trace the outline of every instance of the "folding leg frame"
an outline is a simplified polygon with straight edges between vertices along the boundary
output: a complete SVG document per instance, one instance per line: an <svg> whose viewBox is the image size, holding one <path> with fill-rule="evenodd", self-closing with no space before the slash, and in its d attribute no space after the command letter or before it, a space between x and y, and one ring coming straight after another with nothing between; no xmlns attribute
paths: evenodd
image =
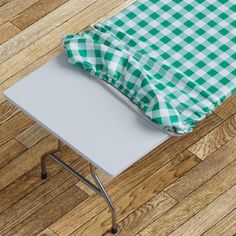
<svg viewBox="0 0 236 236"><path fill-rule="evenodd" d="M41 157L41 175L42 179L46 179L47 177L46 162L47 158L50 158L77 178L87 186L102 197L103 197L111 211L112 217L112 226L111 231L114 235L117 231L116 212L116 211L110 198L104 188L101 182L96 173L95 168L91 163L90 165L90 169L91 175L95 183L95 184L92 183L73 169L59 158L56 154L57 152L61 151L62 145L62 144L58 139L58 146L57 148L46 153Z"/></svg>

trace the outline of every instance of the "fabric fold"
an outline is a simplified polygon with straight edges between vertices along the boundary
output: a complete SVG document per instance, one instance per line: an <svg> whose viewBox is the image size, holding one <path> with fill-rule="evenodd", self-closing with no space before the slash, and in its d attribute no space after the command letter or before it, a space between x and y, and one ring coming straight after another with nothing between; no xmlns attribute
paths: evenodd
<svg viewBox="0 0 236 236"><path fill-rule="evenodd" d="M207 51L208 55L202 55L206 47L201 43L196 42L187 35L185 41L179 38L175 38L176 42L166 36L171 30L176 34L180 34L179 29L182 26L175 26L167 25L162 30L157 28L158 20L150 18L155 12L143 20L145 11L150 12L152 8L158 10L157 4L150 0L138 1L119 15L102 24L98 23L91 29L79 34L66 35L62 41L64 47L67 54L69 63L73 64L87 71L91 74L105 81L110 84L126 96L142 110L144 114L163 129L176 135L181 135L191 132L197 121L201 120L208 115L219 105L236 90L236 82L234 77L232 80L226 78L223 74L227 70L221 69L216 75L218 67L217 61L221 66L229 64L223 60L222 63L218 58L214 62L213 53ZM206 59L197 61L193 54L186 51L193 48L192 44L201 52L195 55ZM173 60L170 55L167 59L167 50L177 50L174 55L177 59ZM193 28L197 33L202 27L197 28L193 24ZM121 16L125 19L127 25L121 23ZM146 37L149 32L154 32L151 38ZM197 64L196 74L188 68L195 68ZM229 66L232 71L228 76L230 78L235 71ZM133 29L132 26L139 29L136 34ZM217 47L212 44L210 48L214 49ZM233 55L234 51L229 51L230 56ZM215 69L207 68L213 65ZM158 19L162 21L166 23L165 19ZM141 14L137 12L142 8ZM185 30L189 35L190 30ZM202 68L206 67L206 73ZM136 14L134 9L138 9ZM206 66L208 61L210 66ZM223 56L226 57L225 51ZM167 5L164 4L167 10ZM219 41L217 44L220 47ZM161 1L158 6L162 4Z"/></svg>
<svg viewBox="0 0 236 236"><path fill-rule="evenodd" d="M190 132L195 123L194 121L185 119L181 115L176 108L176 104L171 101L175 90L174 85L170 81L168 86L168 80L163 76L172 77L177 73L169 67L159 62L152 58L144 58L148 56L146 54L145 56L138 52L133 53L128 51L117 39L113 38L109 34L109 42L107 32L101 32L96 29L80 34L66 36L63 40L63 46L65 47L67 54L69 63L73 64L87 71L91 74L109 83L133 101L152 121L161 126L162 129L179 134L184 134ZM148 65L148 63L144 64L142 63L149 61L156 63L155 67L151 69ZM170 97L162 91L162 87L169 87L169 93ZM99 35L99 39L94 35Z"/></svg>

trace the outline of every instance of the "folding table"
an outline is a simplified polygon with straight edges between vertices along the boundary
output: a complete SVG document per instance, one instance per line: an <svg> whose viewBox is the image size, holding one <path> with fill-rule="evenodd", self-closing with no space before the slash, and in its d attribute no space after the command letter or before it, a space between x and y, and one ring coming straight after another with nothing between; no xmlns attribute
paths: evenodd
<svg viewBox="0 0 236 236"><path fill-rule="evenodd" d="M94 78L86 72L67 63L66 55L63 53L58 56L32 73L28 76L5 91L4 94L8 100L28 115L51 133L58 138L59 147L54 150L45 150L45 154L41 157L42 177L43 179L47 178L46 166L45 159L50 158L64 168L105 199L112 213L112 233L117 232L116 217L116 213L113 205L95 171L95 167L100 168L110 176L115 177L145 155L147 153L168 139L170 135L160 130L148 120L143 117L104 85L102 82ZM95 183L90 182L64 162L55 153L59 151L63 142L90 162L90 171Z"/></svg>

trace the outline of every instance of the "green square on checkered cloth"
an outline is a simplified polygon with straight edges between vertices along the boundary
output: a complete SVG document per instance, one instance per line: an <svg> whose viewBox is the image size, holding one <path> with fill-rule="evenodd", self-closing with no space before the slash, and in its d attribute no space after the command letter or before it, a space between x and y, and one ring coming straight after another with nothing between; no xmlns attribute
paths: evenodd
<svg viewBox="0 0 236 236"><path fill-rule="evenodd" d="M191 131L196 123L212 112L215 108L236 91L236 7L235 0L139 0L103 23L96 24L92 29L80 34L64 36L63 43L69 62L78 66L112 85L129 98L154 122L167 131L177 134L185 134Z"/></svg>

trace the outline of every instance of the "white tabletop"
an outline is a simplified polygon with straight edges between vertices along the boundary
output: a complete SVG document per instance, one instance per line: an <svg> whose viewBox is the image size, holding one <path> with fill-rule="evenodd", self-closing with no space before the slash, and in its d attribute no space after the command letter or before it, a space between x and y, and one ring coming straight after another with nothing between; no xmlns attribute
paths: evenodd
<svg viewBox="0 0 236 236"><path fill-rule="evenodd" d="M52 133L58 138L89 161L99 168L103 170L112 177L116 176L150 151L170 137L169 135L160 130L129 107L97 79L76 67L67 63L66 55L63 53L38 69L28 76L4 92L7 99L18 107Z"/></svg>

